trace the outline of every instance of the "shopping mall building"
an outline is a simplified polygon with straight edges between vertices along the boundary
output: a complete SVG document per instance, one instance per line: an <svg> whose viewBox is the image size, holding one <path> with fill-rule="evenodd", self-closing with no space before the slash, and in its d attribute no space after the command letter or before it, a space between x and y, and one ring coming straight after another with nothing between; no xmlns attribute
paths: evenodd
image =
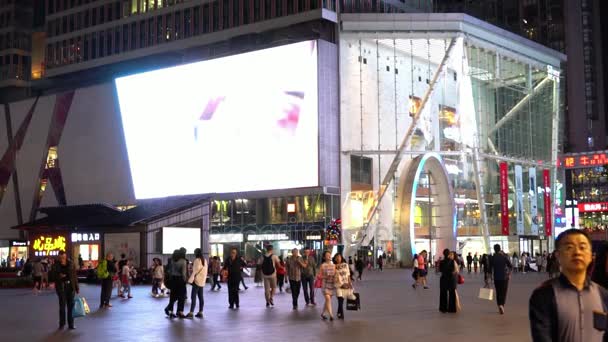
<svg viewBox="0 0 608 342"><path fill-rule="evenodd" d="M1 239L20 241L17 228L37 237L20 239L32 250L35 238L53 236L50 247L59 247L57 237L83 245L84 233L93 233L98 252L87 246L88 260L121 248L116 233L130 234L128 243L138 249L128 252L143 260L167 254L181 244L209 248L209 254L223 256L229 246L236 246L251 259L269 242L282 251L305 246L320 250L342 244L349 255L362 250L368 257L385 253L407 265L413 254L427 248L433 255L444 248L483 253L490 244L500 243L505 250L539 252L549 249L555 228L557 165L562 119L560 67L566 56L464 14L339 14L323 8L319 19L335 24L336 34L256 46L244 54L237 51L177 64L173 68L116 74L111 80L84 87L43 92L40 96L12 103L3 107L10 126L0 119L0 132L12 141L0 140L0 187ZM78 206L101 202L111 207L93 207L97 219L80 219ZM326 228L341 219L341 234ZM52 253L45 249L27 252Z"/></svg>

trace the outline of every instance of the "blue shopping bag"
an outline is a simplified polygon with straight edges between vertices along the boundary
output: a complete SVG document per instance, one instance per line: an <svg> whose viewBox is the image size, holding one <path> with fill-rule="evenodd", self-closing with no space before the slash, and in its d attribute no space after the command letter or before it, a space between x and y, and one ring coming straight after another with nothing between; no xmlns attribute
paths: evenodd
<svg viewBox="0 0 608 342"><path fill-rule="evenodd" d="M76 297L74 301L73 312L73 317L76 318L81 317L85 317L86 313L85 310L85 306L83 301L81 297Z"/></svg>

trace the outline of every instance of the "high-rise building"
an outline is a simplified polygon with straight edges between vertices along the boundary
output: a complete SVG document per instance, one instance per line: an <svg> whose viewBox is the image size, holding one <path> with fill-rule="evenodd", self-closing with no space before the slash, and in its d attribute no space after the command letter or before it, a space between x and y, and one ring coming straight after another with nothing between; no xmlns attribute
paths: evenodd
<svg viewBox="0 0 608 342"><path fill-rule="evenodd" d="M31 45L33 21L33 0L0 0L0 102L4 98L13 94L24 92L29 85L31 69Z"/></svg>
<svg viewBox="0 0 608 342"><path fill-rule="evenodd" d="M566 80L566 116L567 138L564 142L564 152L582 152L606 149L608 128L606 124L608 112L605 105L604 74L602 62L602 49L601 0L579 0L575 1L557 0L489 0L479 1L457 0L435 0L434 5L434 12L463 12L484 20L556 50L566 53L568 57L567 66L563 69Z"/></svg>

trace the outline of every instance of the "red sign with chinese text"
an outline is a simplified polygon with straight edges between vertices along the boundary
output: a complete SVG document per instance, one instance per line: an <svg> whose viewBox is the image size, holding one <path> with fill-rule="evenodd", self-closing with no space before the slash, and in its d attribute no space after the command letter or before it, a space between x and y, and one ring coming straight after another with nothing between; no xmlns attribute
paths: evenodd
<svg viewBox="0 0 608 342"><path fill-rule="evenodd" d="M608 155L605 153L597 153L593 154L589 154L577 156L566 156L561 159L561 163L558 163L558 165L563 165L563 167L568 168L586 167L601 166L608 164Z"/></svg>
<svg viewBox="0 0 608 342"><path fill-rule="evenodd" d="M596 202L594 203L578 203L578 208L579 212L607 212L608 210L608 202Z"/></svg>
<svg viewBox="0 0 608 342"><path fill-rule="evenodd" d="M545 227L545 236L549 237L552 236L552 216L551 193L551 187L550 170L545 169L543 172L544 193L544 197Z"/></svg>
<svg viewBox="0 0 608 342"><path fill-rule="evenodd" d="M502 235L509 235L509 219L508 196L508 166L506 162L502 162L499 164L500 176L500 188L501 210L501 221Z"/></svg>

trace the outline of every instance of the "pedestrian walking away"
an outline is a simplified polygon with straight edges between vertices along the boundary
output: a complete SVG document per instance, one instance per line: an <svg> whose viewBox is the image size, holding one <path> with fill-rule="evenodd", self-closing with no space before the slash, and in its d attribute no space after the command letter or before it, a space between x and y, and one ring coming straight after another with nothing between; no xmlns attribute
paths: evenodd
<svg viewBox="0 0 608 342"><path fill-rule="evenodd" d="M281 294L283 291L283 287L285 283L285 278L287 274L286 267L286 263L283 258L283 256L279 256L278 259L279 262L276 266L276 280L279 291Z"/></svg>
<svg viewBox="0 0 608 342"><path fill-rule="evenodd" d="M476 252L473 258L474 273L476 274L478 272L479 258L477 253Z"/></svg>
<svg viewBox="0 0 608 342"><path fill-rule="evenodd" d="M557 341L562 342L600 342L608 340L606 318L606 313L608 309L608 291L590 279L588 272L592 262L592 240L584 231L577 229L571 229L565 231L558 236L555 243L557 250L556 256L561 266L561 273L557 278L548 280L533 292L529 302L529 314L531 334L533 342Z"/></svg>
<svg viewBox="0 0 608 342"><path fill-rule="evenodd" d="M75 294L79 294L79 288L75 265L72 261L67 259L67 255L64 251L60 251L58 257L58 261L53 266L51 273L51 279L55 282L55 287L59 302L59 329L63 329L66 323L66 319L70 330L75 329L73 313Z"/></svg>
<svg viewBox="0 0 608 342"><path fill-rule="evenodd" d="M212 286L211 291L213 291L217 288L218 292L221 288L220 279L221 266L221 262L218 256L214 256L211 260L210 262L210 266L212 274L213 283Z"/></svg>
<svg viewBox="0 0 608 342"><path fill-rule="evenodd" d="M457 281L457 264L455 260L455 254L446 248L443 252L444 257L441 261L440 266L441 277L440 278L440 301L439 310L443 313L456 313L457 311L456 293Z"/></svg>
<svg viewBox="0 0 608 342"><path fill-rule="evenodd" d="M113 306L110 301L112 290L113 280L116 275L117 271L116 263L114 257L112 253L107 253L106 258L99 263L97 269L97 276L101 281L101 289L100 308L109 308Z"/></svg>
<svg viewBox="0 0 608 342"><path fill-rule="evenodd" d="M328 320L327 315L329 315L329 319L333 322L333 315L331 302L331 298L334 294L335 290L336 266L332 262L331 252L325 251L323 254L323 263L320 267L318 276L322 282L322 289L325 300L324 307L321 317L324 320Z"/></svg>
<svg viewBox="0 0 608 342"><path fill-rule="evenodd" d="M244 265L242 269L241 270L242 273L241 278L241 284L243 285L244 289L244 290L248 290L248 286L246 286L245 281L245 268L247 265L247 263L244 257L241 257L242 264Z"/></svg>
<svg viewBox="0 0 608 342"><path fill-rule="evenodd" d="M355 267L357 271L358 275L358 280L362 280L362 276L364 269L364 263L361 257L357 257L356 261L355 262Z"/></svg>
<svg viewBox="0 0 608 342"><path fill-rule="evenodd" d="M383 260L382 256L379 256L377 260L378 264L378 267L381 272L383 271Z"/></svg>
<svg viewBox="0 0 608 342"><path fill-rule="evenodd" d="M266 248L266 254L259 259L258 266L262 268L264 286L266 303L266 307L274 306L274 294L276 290L277 284L277 270L280 266L280 261L278 257L273 254L273 246L269 244Z"/></svg>
<svg viewBox="0 0 608 342"><path fill-rule="evenodd" d="M469 274L471 274L472 270L472 266L473 260L472 254L473 253L469 252L466 258L467 264L467 269Z"/></svg>
<svg viewBox="0 0 608 342"><path fill-rule="evenodd" d="M244 267L242 259L239 257L237 248L232 246L229 257L224 261L224 265L223 269L228 272L227 284L228 282L228 291L229 309L237 309L240 307L239 288L241 280L242 274L242 267Z"/></svg>
<svg viewBox="0 0 608 342"><path fill-rule="evenodd" d="M181 318L185 318L184 311L185 302L186 298L187 264L185 252L179 250L175 250L172 255L170 264L167 268L169 281L168 287L170 290L170 300L168 305L164 311L169 318L173 318L177 317ZM173 310L176 302L177 302L177 315L175 315Z"/></svg>
<svg viewBox="0 0 608 342"><path fill-rule="evenodd" d="M505 306L508 289L509 281L513 267L509 257L502 251L500 245L496 244L494 247L495 254L490 257L490 266L493 272L494 283L496 291L496 299L500 315L505 313Z"/></svg>
<svg viewBox="0 0 608 342"><path fill-rule="evenodd" d="M196 307L197 299L198 297L199 305L199 310L195 317L199 318L203 318L204 298L204 287L206 282L208 270L208 265L203 256L200 248L196 248L194 251L195 259L193 263L193 268L191 276L189 278L188 283L192 285L191 294L191 304L190 311L186 318L194 318L194 311Z"/></svg>
<svg viewBox="0 0 608 342"><path fill-rule="evenodd" d="M162 262L159 258L153 258L152 275L153 279L152 294L153 296L158 298L161 294L159 292L164 296L164 291L162 288L164 276L164 268Z"/></svg>
<svg viewBox="0 0 608 342"><path fill-rule="evenodd" d="M41 292L42 286L42 280L43 266L40 258L37 258L34 262L32 268L32 274L34 285L33 291L36 296L40 290Z"/></svg>
<svg viewBox="0 0 608 342"><path fill-rule="evenodd" d="M299 251L296 247L292 250L292 254L286 265L287 273L288 274L292 298L293 309L296 310L298 309L298 302L301 286L302 274L302 270L308 266L306 261L299 255Z"/></svg>
<svg viewBox="0 0 608 342"><path fill-rule="evenodd" d="M316 305L315 300L315 291L314 284L317 271L317 264L314 258L311 254L311 251L309 247L305 247L304 252L303 260L307 266L302 269L301 275L303 292L304 292L304 298L307 306L312 304L312 306Z"/></svg>
<svg viewBox="0 0 608 342"><path fill-rule="evenodd" d="M426 259L428 255L427 251L423 250L419 255L418 254L414 263L415 271L414 269L415 275L415 283L413 284L413 288L416 289L417 285L422 285L426 289L430 289L427 285L427 280L426 278L428 273Z"/></svg>
<svg viewBox="0 0 608 342"><path fill-rule="evenodd" d="M338 304L337 317L339 319L344 320L344 303L345 299L353 299L353 289L351 277L350 272L350 268L344 259L341 253L337 253L334 257L334 261L336 272L335 280L336 296L338 300Z"/></svg>

